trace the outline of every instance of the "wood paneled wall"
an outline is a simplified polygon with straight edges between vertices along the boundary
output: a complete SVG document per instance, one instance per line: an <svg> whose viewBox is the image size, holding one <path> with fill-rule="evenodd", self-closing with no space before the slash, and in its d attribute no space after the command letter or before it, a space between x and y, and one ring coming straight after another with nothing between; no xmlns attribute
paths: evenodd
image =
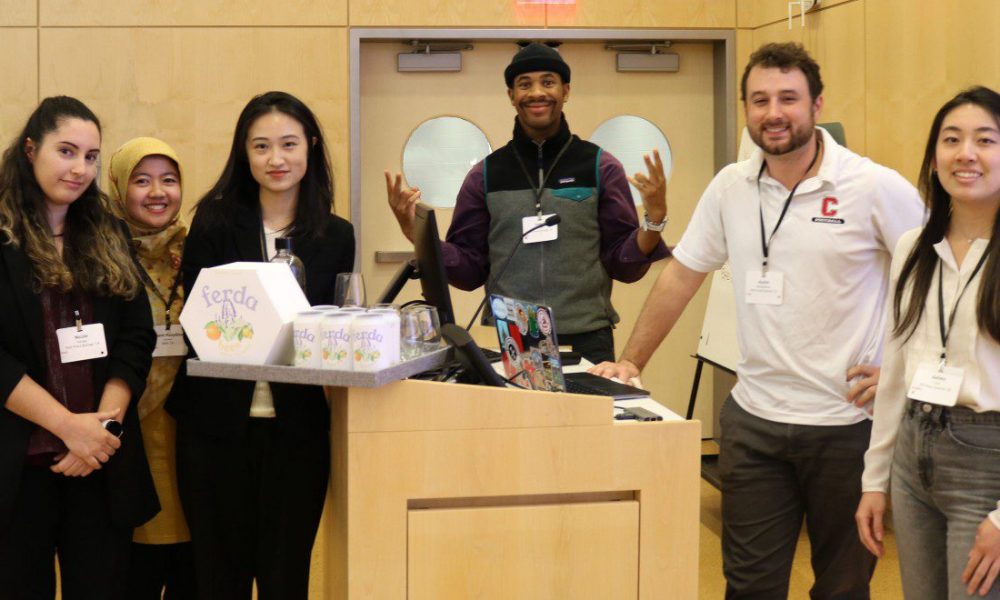
<svg viewBox="0 0 1000 600"><path fill-rule="evenodd" d="M145 134L160 137L175 147L185 168L184 205L190 208L217 178L228 155L238 114L250 96L274 89L286 90L307 102L322 122L335 173L338 210L348 209L347 83L346 34L345 28L214 28L146 28L43 28L40 32L40 95L69 94L83 99L103 120L105 158L127 139ZM60 57L86 54L87 68ZM234 60L234 53L242 53L246 60Z"/></svg>
<svg viewBox="0 0 1000 600"><path fill-rule="evenodd" d="M736 24L736 6L732 0L618 0L614 1L600 0L577 0L575 7L553 8L548 13L548 26L594 27L707 28L733 28Z"/></svg>
<svg viewBox="0 0 1000 600"><path fill-rule="evenodd" d="M737 20L739 28L756 28L779 21L787 22L789 4L787 0L738 0L737 13ZM819 7L824 9L853 0L819 0ZM798 5L792 7L792 14L796 19L796 25L800 22L798 18L802 14ZM815 13L807 13L807 21L810 16Z"/></svg>
<svg viewBox="0 0 1000 600"><path fill-rule="evenodd" d="M787 21L787 4L782 0L738 0L737 10L739 27L752 32L754 48L768 41L800 40L819 61L826 88L823 121L843 121L850 148L894 169L915 183L931 120L940 106L963 88L979 83L1000 91L1000 39L994 34L1000 19L1000 3L993 0L969 0L962 3L933 0L822 0L819 10L807 13L805 29L795 19L789 32Z"/></svg>
<svg viewBox="0 0 1000 600"><path fill-rule="evenodd" d="M39 0L39 22L43 26L78 27L83 26L118 27L155 26L219 26L234 27L257 26L347 26L347 0L299 0L286 4L257 0L177 0L169 2L154 0L102 0L95 2L88 0Z"/></svg>
<svg viewBox="0 0 1000 600"><path fill-rule="evenodd" d="M35 26L37 22L37 0L0 0L0 27L19 26Z"/></svg>
<svg viewBox="0 0 1000 600"><path fill-rule="evenodd" d="M824 119L844 122L850 146L914 178L930 119L937 107L961 88L978 82L1000 89L1000 42L992 32L1000 18L1000 4L994 0L971 0L961 3L925 1L917 11L910 0L823 0L819 10L808 13L804 30L796 19L789 32L785 0L578 0L575 6L543 8L518 4L517 0L302 0L291 11L262 0L184 0L168 3L152 0L0 0L0 136L5 144L20 128L28 111L47 93L74 93L93 105L106 124L106 153L130 135L159 134L178 147L186 164L188 206L217 175L238 110L251 94L280 86L301 95L317 111L331 141L340 211L347 211L347 28L351 26L420 26L738 28L739 67L752 49L766 41L789 39L801 41L819 58L827 86Z"/></svg>
<svg viewBox="0 0 1000 600"><path fill-rule="evenodd" d="M38 83L38 55L37 30L32 27L0 27L0 74L0 121L0 147L5 148L11 139L20 133L28 116L37 103Z"/></svg>
<svg viewBox="0 0 1000 600"><path fill-rule="evenodd" d="M515 2L487 2L480 0L351 0L350 5L350 25L355 26L436 26L459 27L544 27L546 14L544 7L532 6L520 6Z"/></svg>
<svg viewBox="0 0 1000 600"><path fill-rule="evenodd" d="M736 26L736 0L615 0L578 0L575 6L532 6L509 0L303 0L292 7L259 0L103 0L97 3L78 0L0 0L0 144L5 144L18 133L26 117L42 97L54 94L74 94L93 108L104 124L104 155L132 136L157 135L176 147L185 166L185 214L217 177L226 157L238 112L252 95L272 89L283 89L302 97L316 112L326 133L334 169L338 213L349 213L348 80L348 27L596 27L723 28Z"/></svg>
<svg viewBox="0 0 1000 600"><path fill-rule="evenodd" d="M963 88L979 84L1000 91L1000 38L996 34L1000 21L1000 2L993 0L968 0L961 2L920 2L920 10L914 10L914 4L905 0L864 0L868 82L866 93L868 151L874 159L901 172L912 181L916 179L933 116L941 106Z"/></svg>

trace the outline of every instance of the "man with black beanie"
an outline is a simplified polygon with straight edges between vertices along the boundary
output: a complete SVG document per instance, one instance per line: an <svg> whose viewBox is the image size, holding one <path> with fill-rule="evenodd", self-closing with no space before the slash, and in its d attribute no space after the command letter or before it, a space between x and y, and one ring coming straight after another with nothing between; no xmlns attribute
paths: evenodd
<svg viewBox="0 0 1000 600"><path fill-rule="evenodd" d="M442 251L450 284L469 291L485 284L487 292L553 307L560 343L567 344L593 363L614 359L613 326L620 320L610 301L612 279L628 283L636 281L647 272L650 264L669 255L660 235L667 222L666 183L659 153L645 159L649 173L627 177L620 162L601 148L571 134L562 110L570 95L570 67L554 47L532 42L517 52L504 73L508 96L517 113L512 141L473 167L464 180ZM420 191L403 188L400 175L385 173L389 203L405 235L411 239L415 205L420 199ZM628 187L629 180L640 191L645 212L642 228ZM561 217L558 224L533 232L517 247L524 233L553 214ZM507 264L503 273L493 273L490 266Z"/></svg>

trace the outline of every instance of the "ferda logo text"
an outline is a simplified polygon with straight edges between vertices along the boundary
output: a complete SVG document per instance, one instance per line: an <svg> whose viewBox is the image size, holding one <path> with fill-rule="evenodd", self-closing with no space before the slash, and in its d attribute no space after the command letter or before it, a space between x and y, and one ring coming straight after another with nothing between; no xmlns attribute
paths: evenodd
<svg viewBox="0 0 1000 600"><path fill-rule="evenodd" d="M238 290L227 288L212 290L209 285L204 285L201 291L201 295L206 304L206 308L211 308L213 305L227 303L244 306L251 311L255 311L258 304L257 298L247 293L247 287L243 286Z"/></svg>
<svg viewBox="0 0 1000 600"><path fill-rule="evenodd" d="M204 333L210 341L218 342L220 351L229 354L243 353L249 346L254 336L253 323L246 318L245 311L255 312L258 305L258 299L247 291L247 287L214 289L208 285L203 285L199 293L207 308L215 310L214 319L205 324Z"/></svg>

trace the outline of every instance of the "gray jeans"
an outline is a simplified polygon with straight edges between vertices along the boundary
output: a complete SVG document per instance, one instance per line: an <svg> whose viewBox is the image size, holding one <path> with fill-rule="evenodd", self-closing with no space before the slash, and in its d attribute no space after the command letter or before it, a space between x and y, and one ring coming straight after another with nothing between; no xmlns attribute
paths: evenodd
<svg viewBox="0 0 1000 600"><path fill-rule="evenodd" d="M854 523L854 513L860 498L860 479L871 430L870 420L847 426L814 426L779 423L753 416L728 397L720 413L721 437L719 462L722 487L723 545L723 568L727 583L726 598L775 600L788 597L789 575L804 517L812 549L811 563L816 579L809 596L818 600L868 600L869 582L875 566L875 558L860 544Z"/></svg>
<svg viewBox="0 0 1000 600"><path fill-rule="evenodd" d="M1000 499L1000 412L979 413L963 408L949 408L911 401L900 427L894 453L891 482L892 507L904 594L908 600L953 600L977 597L967 595L961 577L979 525ZM986 598L1000 599L1000 587L995 583Z"/></svg>

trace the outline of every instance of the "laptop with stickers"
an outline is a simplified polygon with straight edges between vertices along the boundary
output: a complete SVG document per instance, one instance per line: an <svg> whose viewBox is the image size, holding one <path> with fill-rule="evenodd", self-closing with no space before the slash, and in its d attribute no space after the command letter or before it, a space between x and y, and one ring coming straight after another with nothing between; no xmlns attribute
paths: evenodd
<svg viewBox="0 0 1000 600"><path fill-rule="evenodd" d="M532 390L553 391L608 396L618 400L650 396L647 391L588 373L564 373L560 359L554 319L551 307L498 295L490 294L490 301L501 354L501 360L507 379L513 383Z"/></svg>

